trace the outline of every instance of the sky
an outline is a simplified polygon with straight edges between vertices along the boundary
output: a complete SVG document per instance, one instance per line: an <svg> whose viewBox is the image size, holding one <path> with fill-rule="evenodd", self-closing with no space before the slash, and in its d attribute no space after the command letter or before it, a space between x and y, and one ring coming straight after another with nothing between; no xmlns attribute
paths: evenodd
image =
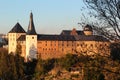
<svg viewBox="0 0 120 80"><path fill-rule="evenodd" d="M39 34L60 34L62 30L72 30L73 28L80 29L82 28L76 23L80 22L81 12L82 7L85 6L82 0L0 0L0 33L4 33L5 34L9 32L15 25L18 21L20 23L23 28L24 28L26 32L28 27L29 21L30 12L34 13L33 14L34 23L36 31Z"/></svg>

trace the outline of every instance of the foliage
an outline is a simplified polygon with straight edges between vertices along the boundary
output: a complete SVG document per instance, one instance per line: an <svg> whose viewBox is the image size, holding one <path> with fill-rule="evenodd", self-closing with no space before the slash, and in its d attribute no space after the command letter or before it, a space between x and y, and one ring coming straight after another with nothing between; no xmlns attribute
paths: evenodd
<svg viewBox="0 0 120 80"><path fill-rule="evenodd" d="M120 43L113 43L110 45L111 51L111 58L114 60L120 60Z"/></svg>
<svg viewBox="0 0 120 80"><path fill-rule="evenodd" d="M53 69L55 60L54 59L50 59L46 60L38 59L35 70L34 77L33 79L39 79L44 78L42 76L46 74L52 69Z"/></svg>
<svg viewBox="0 0 120 80"><path fill-rule="evenodd" d="M87 80L92 80L90 79L95 80L106 80L104 79L109 80L115 80L119 79L120 75L119 77L120 73L120 66L119 61L111 59L108 55L108 57L105 56L95 55L95 57L90 59L86 62L85 63L83 62L84 65L82 66L84 70L84 74L83 72L84 76L84 79Z"/></svg>
<svg viewBox="0 0 120 80"><path fill-rule="evenodd" d="M25 63L24 64L25 70L24 68L25 72L24 73L28 76L32 77L30 76L33 75L35 71L36 63L37 65L37 60L33 60Z"/></svg>
<svg viewBox="0 0 120 80"><path fill-rule="evenodd" d="M70 67L75 64L78 60L77 56L76 55L68 54L66 56L58 59L50 59L46 60L38 59L37 64L35 69L35 73L33 79L34 80L35 79L39 79L43 78L46 74L56 66L60 66L65 69L68 70L69 70Z"/></svg>
<svg viewBox="0 0 120 80"><path fill-rule="evenodd" d="M17 44L16 53L20 55L22 52L22 47L19 43Z"/></svg>
<svg viewBox="0 0 120 80"><path fill-rule="evenodd" d="M104 63L104 58L103 58L100 56L96 55L96 57L91 59L92 60L88 60L87 63L83 63L85 64L84 67L84 79L87 80L92 80L90 79L95 80L101 80L102 77L102 80L104 80L104 76L102 72L105 62Z"/></svg>
<svg viewBox="0 0 120 80"><path fill-rule="evenodd" d="M17 54L15 55L11 54L7 54L7 53L3 51L3 53L1 50L0 55L0 66L1 64L0 69L0 79L5 80L15 80L22 79L24 76L24 69L23 62L24 62L22 57L19 57L21 56Z"/></svg>
<svg viewBox="0 0 120 80"><path fill-rule="evenodd" d="M58 65L62 66L64 68L69 71L69 68L73 66L72 65L76 64L78 60L77 55L70 54L66 54L66 56L59 59L58 60Z"/></svg>
<svg viewBox="0 0 120 80"><path fill-rule="evenodd" d="M7 51L3 49L0 49L1 50L0 55L0 79L5 80L16 80L20 79L27 80L35 80L44 79L53 68L57 66L64 69L68 70L69 73L69 69L74 66L74 68L76 64L77 66L75 67L80 67L83 72L81 73L79 73L83 76L83 80L106 80L119 80L120 78L120 60L118 59L114 59L108 56L109 57L104 56L96 55L93 57L86 56L82 55L79 56L71 54L68 54L64 57L58 59L54 59L42 60L43 59L33 60L29 62L25 63L24 64L24 59L18 54L15 55L11 54L7 54ZM78 78L79 78L79 75L71 75L71 77ZM62 75L60 74L55 77Z"/></svg>

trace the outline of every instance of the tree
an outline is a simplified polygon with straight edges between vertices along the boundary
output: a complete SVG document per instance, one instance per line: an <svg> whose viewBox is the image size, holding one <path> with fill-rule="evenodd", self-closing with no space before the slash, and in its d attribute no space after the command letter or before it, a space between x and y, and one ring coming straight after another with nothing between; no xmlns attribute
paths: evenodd
<svg viewBox="0 0 120 80"><path fill-rule="evenodd" d="M118 36L116 37L120 39L120 26L119 28L120 24L120 1L118 0L83 0L87 6L89 10L90 8L92 15L96 17L98 19L102 21L108 25L101 28L102 30L102 28L105 29L110 33L114 33L114 36Z"/></svg>
<svg viewBox="0 0 120 80"><path fill-rule="evenodd" d="M110 46L111 51L110 55L111 53L111 58L114 60L120 60L120 43L112 43Z"/></svg>
<svg viewBox="0 0 120 80"><path fill-rule="evenodd" d="M55 61L55 59L51 59L43 60L40 58L39 58L36 65L35 70L34 76L33 79L34 80L42 79L44 77L42 76L46 76L44 75L49 72L52 68L53 69Z"/></svg>
<svg viewBox="0 0 120 80"><path fill-rule="evenodd" d="M20 43L17 44L16 53L20 55L21 55L22 51L22 45L21 47Z"/></svg>
<svg viewBox="0 0 120 80"><path fill-rule="evenodd" d="M84 79L87 80L92 80L90 79L95 80L106 80L104 78L104 74L102 73L103 71L103 69L105 65L105 60L102 56L98 55L95 55L95 57L90 59L86 62L84 62Z"/></svg>
<svg viewBox="0 0 120 80"><path fill-rule="evenodd" d="M69 71L70 67L71 67L78 62L78 60L77 55L71 54L67 53L69 54L66 54L66 56L59 59L58 60L58 65L59 65L63 68Z"/></svg>
<svg viewBox="0 0 120 80"><path fill-rule="evenodd" d="M14 60L17 73L18 77L18 79L22 79L25 75L24 74L24 58L22 57L18 54L17 53L14 57L15 60Z"/></svg>
<svg viewBox="0 0 120 80"><path fill-rule="evenodd" d="M15 80L22 79L24 76L24 64L23 66L24 61L22 57L21 57L17 54L15 55L6 53L8 52L3 49L0 49L0 66L1 64L0 69L0 80Z"/></svg>

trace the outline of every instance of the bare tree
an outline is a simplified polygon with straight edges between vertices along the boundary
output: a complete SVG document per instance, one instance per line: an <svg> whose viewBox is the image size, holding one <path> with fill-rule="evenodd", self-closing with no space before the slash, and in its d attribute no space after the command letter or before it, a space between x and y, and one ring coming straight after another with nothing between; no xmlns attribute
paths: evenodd
<svg viewBox="0 0 120 80"><path fill-rule="evenodd" d="M93 28L93 33L94 35L101 35L108 39L113 41L113 40L116 40L118 38L114 31L114 33L112 29L110 29L110 26L108 26L108 24L104 22L98 20L95 20L94 21L93 20L91 21L91 20L85 18L82 18L82 17L86 17L86 16L81 16L81 18L82 20L78 24L84 28L84 26L89 25ZM87 17L88 17L88 16Z"/></svg>
<svg viewBox="0 0 120 80"><path fill-rule="evenodd" d="M104 34L108 34L106 35L108 36L112 35L110 34L111 32L115 34L111 34L114 36L118 36L116 37L120 39L120 0L83 0L87 7L87 8L91 10L92 16L96 17L101 23L101 20L104 24L108 24L105 26L100 28L101 31L102 29L104 33L105 32ZM109 34L108 32L109 30Z"/></svg>

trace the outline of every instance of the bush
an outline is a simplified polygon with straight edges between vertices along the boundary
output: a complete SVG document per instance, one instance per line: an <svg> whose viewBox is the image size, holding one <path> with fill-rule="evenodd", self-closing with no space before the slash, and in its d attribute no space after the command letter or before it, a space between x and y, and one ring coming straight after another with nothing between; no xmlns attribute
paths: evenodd
<svg viewBox="0 0 120 80"><path fill-rule="evenodd" d="M59 59L58 60L58 64L62 67L69 71L70 67L71 67L78 62L78 60L77 55L69 54L66 55L66 56Z"/></svg>

